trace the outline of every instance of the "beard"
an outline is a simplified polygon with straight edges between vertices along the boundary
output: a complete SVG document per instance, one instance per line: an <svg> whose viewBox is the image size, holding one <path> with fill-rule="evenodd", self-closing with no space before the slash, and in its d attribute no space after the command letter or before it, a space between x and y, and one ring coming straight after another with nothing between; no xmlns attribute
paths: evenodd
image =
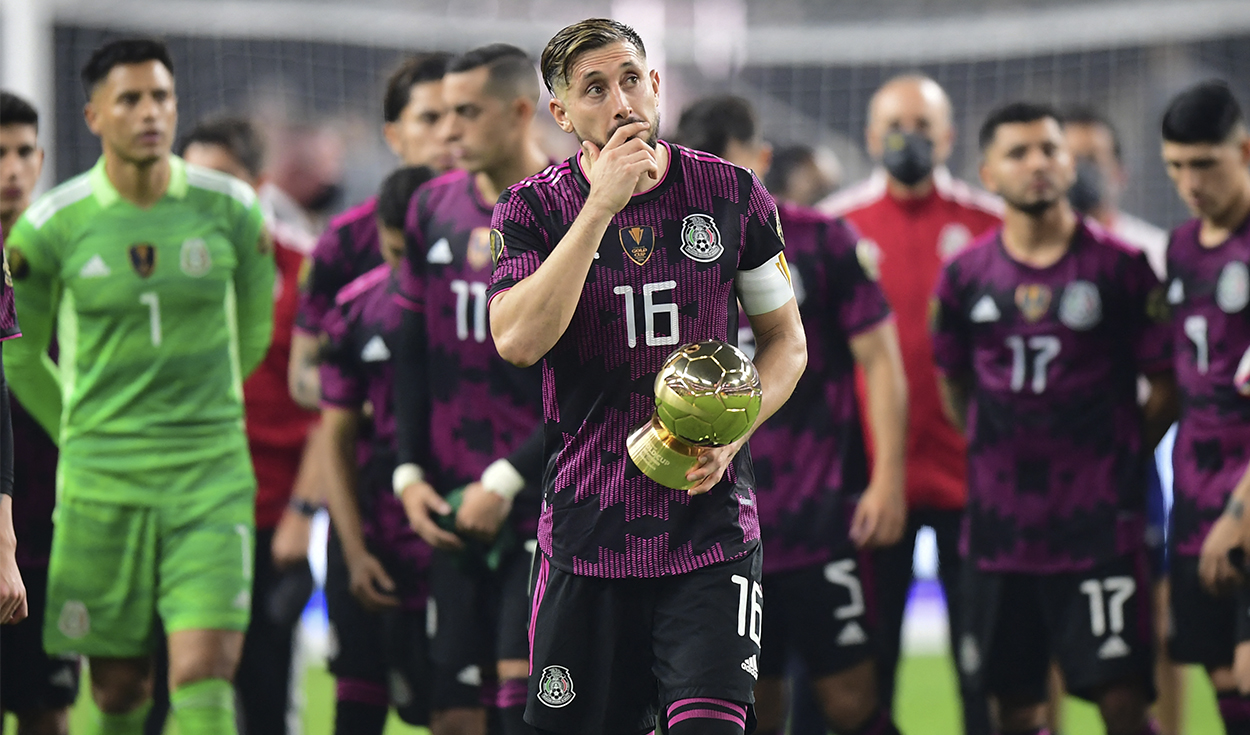
<svg viewBox="0 0 1250 735"><path fill-rule="evenodd" d="M642 117L633 116L612 126L603 141L582 135L575 127L574 133L580 143L588 141L592 143L601 150L606 146L608 140L622 127L629 124L640 122L650 122L650 126L644 137L635 136L654 149L658 146L659 114L658 111L653 119L649 121Z"/></svg>
<svg viewBox="0 0 1250 735"><path fill-rule="evenodd" d="M1034 200L1021 200L1003 196L1004 202L1010 207L1031 217L1039 217L1049 210L1059 202L1059 197L1054 197L1042 198Z"/></svg>

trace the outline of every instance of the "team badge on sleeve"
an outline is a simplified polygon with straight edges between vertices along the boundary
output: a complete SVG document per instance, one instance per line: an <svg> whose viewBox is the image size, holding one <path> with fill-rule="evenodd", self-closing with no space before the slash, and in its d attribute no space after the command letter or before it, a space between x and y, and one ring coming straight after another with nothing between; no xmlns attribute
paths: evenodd
<svg viewBox="0 0 1250 735"><path fill-rule="evenodd" d="M156 264L156 248L150 243L138 243L130 246L128 250L131 264L136 273L142 278L149 278L154 271Z"/></svg>
<svg viewBox="0 0 1250 735"><path fill-rule="evenodd" d="M1157 324L1164 324L1171 321L1172 291L1181 284L1180 280L1175 280L1172 287L1166 288L1161 284L1152 289L1146 299L1146 312L1149 319Z"/></svg>
<svg viewBox="0 0 1250 735"><path fill-rule="evenodd" d="M1215 297L1217 304L1222 311L1229 314L1237 313L1244 309L1250 301L1250 270L1244 262L1234 261L1226 264L1221 272L1217 285Z"/></svg>
<svg viewBox="0 0 1250 735"><path fill-rule="evenodd" d="M257 251L262 255L269 255L273 253L274 249L273 239L266 226L261 228L257 243Z"/></svg>
<svg viewBox="0 0 1250 735"><path fill-rule="evenodd" d="M1052 298L1052 291L1048 286L1037 284L1021 284L1015 290L1015 303L1020 312L1029 323L1037 323L1049 310Z"/></svg>
<svg viewBox="0 0 1250 735"><path fill-rule="evenodd" d="M572 702L576 695L573 686L573 682L570 672L562 666L548 666L543 670L538 688L537 698L548 707L557 708L563 708Z"/></svg>
<svg viewBox="0 0 1250 735"><path fill-rule="evenodd" d="M681 235L682 241L681 250L687 257L698 262L707 263L716 261L722 254L724 249L718 229L714 220L707 214L691 214L684 218Z"/></svg>
<svg viewBox="0 0 1250 735"><path fill-rule="evenodd" d="M1100 294L1096 285L1088 281L1076 280L1066 286L1059 307L1058 317L1063 324L1076 331L1087 331L1099 323L1102 317L1102 304Z"/></svg>
<svg viewBox="0 0 1250 735"><path fill-rule="evenodd" d="M21 280L25 278L29 271L29 266L21 250L15 247L8 247L4 249L5 267L5 273L6 281L11 283L11 279Z"/></svg>
<svg viewBox="0 0 1250 735"><path fill-rule="evenodd" d="M640 266L645 265L654 251L654 230L649 226L634 226L620 229L619 234L622 248L631 261Z"/></svg>
<svg viewBox="0 0 1250 735"><path fill-rule="evenodd" d="M875 241L868 239L861 239L856 245L856 255L860 265L864 272L871 280L876 281L880 280L880 263L882 255L881 249Z"/></svg>
<svg viewBox="0 0 1250 735"><path fill-rule="evenodd" d="M489 236L489 247L492 260L496 265L502 256L504 249L504 237L501 231L497 229L491 229Z"/></svg>

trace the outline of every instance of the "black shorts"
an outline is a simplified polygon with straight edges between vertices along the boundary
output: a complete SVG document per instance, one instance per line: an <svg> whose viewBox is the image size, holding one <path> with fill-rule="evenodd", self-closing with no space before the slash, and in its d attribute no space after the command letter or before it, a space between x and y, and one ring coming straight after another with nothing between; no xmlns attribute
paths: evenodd
<svg viewBox="0 0 1250 735"><path fill-rule="evenodd" d="M70 655L49 657L43 649L42 640L47 588L47 567L34 569L24 568L20 570L27 593L29 615L20 624L0 626L0 710L19 714L66 708L75 702L79 686L79 666L77 657Z"/></svg>
<svg viewBox="0 0 1250 735"><path fill-rule="evenodd" d="M437 682L432 703L435 710L489 706L494 703L483 701L483 681L495 681L495 662L506 660L526 660L528 656L529 579L536 541L531 540L507 558L496 572L466 572L457 563L454 555L436 550L431 567L429 621L431 639L431 656L435 665Z"/></svg>
<svg viewBox="0 0 1250 735"><path fill-rule="evenodd" d="M1087 572L1044 574L993 573L976 570L971 562L965 565L962 594L966 613L957 651L959 664L973 690L1019 702L1043 703L1047 699L1048 670L1053 659L1059 663L1069 692L1090 701L1107 685L1137 681L1153 699L1152 588L1144 552L1115 559Z"/></svg>
<svg viewBox="0 0 1250 735"><path fill-rule="evenodd" d="M1209 668L1220 668L1232 666L1236 645L1250 640L1250 591L1243 586L1227 596L1219 597L1210 594L1202 584L1198 571L1198 557L1174 555L1171 559L1170 578L1170 620L1168 646L1172 658L1179 663L1200 664Z"/></svg>
<svg viewBox="0 0 1250 735"><path fill-rule="evenodd" d="M764 599L760 582L762 554L759 547L747 556L682 574L651 579L609 579L575 575L557 569L543 556L536 577L531 625L532 639L529 690L525 720L539 729L562 734L633 735L655 726L660 706L691 697L716 698L751 705L758 671ZM748 705L748 733L754 726L754 709Z"/></svg>
<svg viewBox="0 0 1250 735"><path fill-rule="evenodd" d="M858 553L849 542L830 563L765 575L762 584L768 600L768 615L764 617L763 640L767 643L761 654L759 672L762 677L778 678L786 676L789 656L801 657L812 680L850 669L873 656L876 619L867 593L873 589L871 555Z"/></svg>
<svg viewBox="0 0 1250 735"><path fill-rule="evenodd" d="M394 609L381 612L368 611L351 593L349 574L336 536L331 534L327 549L325 593L331 634L329 670L338 679L362 681L383 686L388 691L391 704L404 722L414 725L428 725L434 685L424 611Z"/></svg>

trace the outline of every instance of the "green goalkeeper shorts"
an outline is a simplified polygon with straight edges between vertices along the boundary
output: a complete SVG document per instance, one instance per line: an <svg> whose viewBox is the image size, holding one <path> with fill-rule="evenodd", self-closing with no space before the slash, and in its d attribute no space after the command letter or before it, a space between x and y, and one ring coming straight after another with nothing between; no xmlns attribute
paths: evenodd
<svg viewBox="0 0 1250 735"><path fill-rule="evenodd" d="M55 512L53 544L49 566L47 609L44 625L44 646L51 655L73 652L88 656L119 658L144 656L151 652L158 613L167 632L190 630L245 630L249 621L254 539L254 492L232 488L222 493L199 493L193 501L155 506L133 506L62 497Z"/></svg>

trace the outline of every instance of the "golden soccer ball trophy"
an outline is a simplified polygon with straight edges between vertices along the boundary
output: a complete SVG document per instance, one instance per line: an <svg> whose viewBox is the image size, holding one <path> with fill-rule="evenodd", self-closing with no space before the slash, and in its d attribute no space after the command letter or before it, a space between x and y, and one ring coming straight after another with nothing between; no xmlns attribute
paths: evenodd
<svg viewBox="0 0 1250 735"><path fill-rule="evenodd" d="M682 345L668 357L654 380L656 410L651 419L628 436L627 447L630 458L648 477L669 488L685 490L697 484L686 479L686 473L696 466L701 447L730 445L746 435L754 424L761 407L762 389L758 371L749 358L738 348L716 339Z"/></svg>

